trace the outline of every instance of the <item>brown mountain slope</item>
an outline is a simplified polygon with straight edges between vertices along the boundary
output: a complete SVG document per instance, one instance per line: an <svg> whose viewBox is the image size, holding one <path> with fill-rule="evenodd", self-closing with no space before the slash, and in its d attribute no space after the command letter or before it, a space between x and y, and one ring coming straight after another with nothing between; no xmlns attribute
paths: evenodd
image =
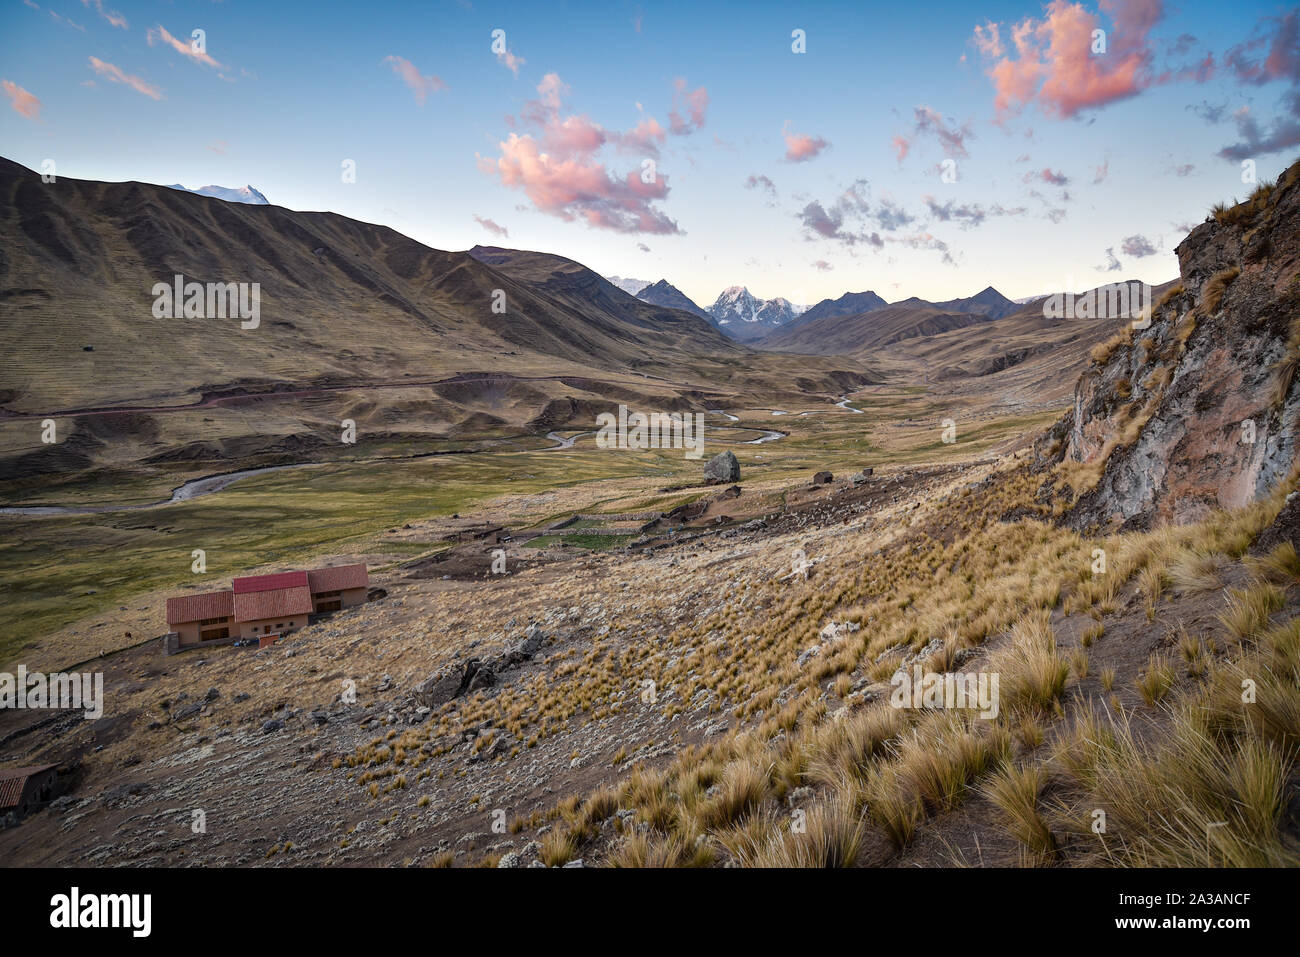
<svg viewBox="0 0 1300 957"><path fill-rule="evenodd" d="M850 355L867 358L884 346L908 338L931 335L986 322L985 317L974 314L945 311L927 303L902 303L876 308L868 312L842 316L826 316L795 327L779 329L762 340L758 345L764 349L822 355Z"/></svg>
<svg viewBox="0 0 1300 957"><path fill-rule="evenodd" d="M164 399L222 387L392 379L417 369L423 374L502 365L501 354L529 352L528 358L612 369L641 365L649 354L663 363L738 350L704 321L590 288L592 274L572 262L566 283L498 270L466 254L431 249L384 227L327 213L301 213L277 207L233 204L141 183L106 183L62 179L48 185L20 165L0 159L0 232L6 253L0 263L0 285L6 306L0 341L8 360L3 387L10 408L42 410ZM259 283L262 324L246 331L230 319L156 319L152 288L180 273L189 281ZM496 289L505 293L505 313L491 310Z"/></svg>
<svg viewBox="0 0 1300 957"><path fill-rule="evenodd" d="M541 253L479 248L472 253L434 250L389 229L331 214L231 203L148 184L61 180L48 184L20 165L0 158L0 481L22 484L6 493L39 494L50 477L146 471L153 482L179 483L189 471L272 464L374 452L420 454L482 439L494 443L563 427L592 428L597 413L620 401L648 409L750 407L755 403L823 401L876 379L860 361L755 353L731 341L705 319L629 297L577 262ZM259 284L260 316L256 328L242 328L239 318L157 318L154 288L180 274L187 282ZM57 443L43 443L41 421L57 417ZM356 446L339 442L344 421L355 422Z"/></svg>
<svg viewBox="0 0 1300 957"><path fill-rule="evenodd" d="M878 352L879 359L923 371L929 384L942 384L943 390L960 393L1017 392L1060 406L1071 393L1074 381L1086 365L1088 353L1095 345L1112 337L1125 321L1120 319L1046 319L1043 314L1043 299L1036 299L1006 317L929 336L899 340ZM1172 281L1152 288L1153 302L1174 285Z"/></svg>

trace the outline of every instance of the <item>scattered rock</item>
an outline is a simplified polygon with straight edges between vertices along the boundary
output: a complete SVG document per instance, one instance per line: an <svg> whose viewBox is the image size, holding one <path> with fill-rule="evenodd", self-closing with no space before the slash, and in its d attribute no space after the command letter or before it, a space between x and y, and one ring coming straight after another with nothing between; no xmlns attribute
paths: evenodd
<svg viewBox="0 0 1300 957"><path fill-rule="evenodd" d="M738 461L733 453L728 450L718 454L711 458L704 468L704 477L711 484L735 483L740 480L740 469Z"/></svg>

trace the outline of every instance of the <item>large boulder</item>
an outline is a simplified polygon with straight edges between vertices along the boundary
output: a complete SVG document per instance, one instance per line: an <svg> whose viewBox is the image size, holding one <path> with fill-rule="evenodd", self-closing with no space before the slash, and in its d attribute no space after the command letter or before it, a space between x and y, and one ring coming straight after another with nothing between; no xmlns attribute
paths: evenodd
<svg viewBox="0 0 1300 957"><path fill-rule="evenodd" d="M704 475L707 481L713 484L721 484L734 483L740 480L740 469L738 461L733 453L729 450L720 453L711 458L704 468Z"/></svg>

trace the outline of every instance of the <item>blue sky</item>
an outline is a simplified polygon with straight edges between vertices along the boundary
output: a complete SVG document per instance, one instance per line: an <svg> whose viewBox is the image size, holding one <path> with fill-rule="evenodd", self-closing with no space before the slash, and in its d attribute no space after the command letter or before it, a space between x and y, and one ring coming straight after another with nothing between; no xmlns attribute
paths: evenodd
<svg viewBox="0 0 1300 957"><path fill-rule="evenodd" d="M0 0L0 154L34 168L52 158L61 177L257 187L275 204L381 222L436 248L463 249L479 243L545 250L577 259L602 273L670 281L704 306L729 284L806 303L870 287L888 299L968 296L989 284L1014 297L1120 279L1163 281L1177 274L1174 246L1214 201L1245 195L1240 156L1254 160L1259 178L1272 178L1300 154L1300 65L1294 5L1148 0L968 3L864 4L485 3L351 4ZM1106 52L1086 50L1092 26L1106 31ZM194 29L205 30L206 60L190 44ZM491 50L497 28L515 64ZM806 53L791 52L794 29L806 34ZM342 183L341 163L356 163L356 182ZM647 159L656 163L651 185L639 178ZM1030 45L1016 47L1017 24Z"/></svg>

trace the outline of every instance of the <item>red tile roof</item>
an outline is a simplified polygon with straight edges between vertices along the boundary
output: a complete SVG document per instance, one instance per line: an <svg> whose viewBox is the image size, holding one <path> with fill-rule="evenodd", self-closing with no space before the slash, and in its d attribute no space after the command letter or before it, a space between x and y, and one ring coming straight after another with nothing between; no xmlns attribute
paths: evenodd
<svg viewBox="0 0 1300 957"><path fill-rule="evenodd" d="M166 604L166 617L169 625L196 621L233 615L233 592L228 590L168 598Z"/></svg>
<svg viewBox="0 0 1300 957"><path fill-rule="evenodd" d="M366 564L351 564L353 565L336 566L311 570L307 572L310 590L314 594L321 592L366 587L369 583Z"/></svg>
<svg viewBox="0 0 1300 957"><path fill-rule="evenodd" d="M40 766L29 766L0 769L0 810L16 807L19 803L24 787L31 776L42 773L56 767L56 765L49 764Z"/></svg>
<svg viewBox="0 0 1300 957"><path fill-rule="evenodd" d="M302 586L267 590L259 590L234 593L234 605L236 620L245 622L299 615L309 615L313 610L311 595L307 586L305 573L294 573L303 577Z"/></svg>
<svg viewBox="0 0 1300 957"><path fill-rule="evenodd" d="M290 588L304 587L308 585L307 573L303 571L296 571L254 576L249 576L232 579L233 592L238 595Z"/></svg>

